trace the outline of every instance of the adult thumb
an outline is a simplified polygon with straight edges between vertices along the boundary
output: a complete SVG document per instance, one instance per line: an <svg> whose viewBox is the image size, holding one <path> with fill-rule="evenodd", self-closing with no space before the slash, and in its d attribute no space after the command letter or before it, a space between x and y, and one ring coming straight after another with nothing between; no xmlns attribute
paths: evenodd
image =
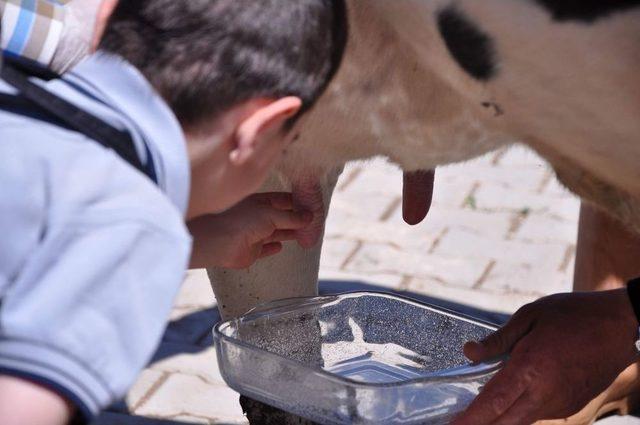
<svg viewBox="0 0 640 425"><path fill-rule="evenodd" d="M474 362L482 362L493 359L510 352L518 342L530 331L533 321L530 315L519 311L511 319L506 325L484 339L478 342L472 341L464 345L464 353L467 358Z"/></svg>

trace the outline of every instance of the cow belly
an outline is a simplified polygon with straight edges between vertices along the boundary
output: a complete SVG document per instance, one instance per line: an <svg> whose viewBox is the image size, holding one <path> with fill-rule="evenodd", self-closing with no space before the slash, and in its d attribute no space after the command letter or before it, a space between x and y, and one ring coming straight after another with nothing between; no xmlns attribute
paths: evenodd
<svg viewBox="0 0 640 425"><path fill-rule="evenodd" d="M581 167L569 158L547 148L536 146L536 150L549 161L555 171L559 181L575 194L603 210L621 222L635 233L640 234L640 199L626 191L619 189L597 177L591 172Z"/></svg>

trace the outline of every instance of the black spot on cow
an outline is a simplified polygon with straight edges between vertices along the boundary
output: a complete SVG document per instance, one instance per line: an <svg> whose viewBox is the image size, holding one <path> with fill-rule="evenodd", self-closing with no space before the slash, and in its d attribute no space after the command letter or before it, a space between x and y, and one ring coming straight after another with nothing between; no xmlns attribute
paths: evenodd
<svg viewBox="0 0 640 425"><path fill-rule="evenodd" d="M475 78L482 81L490 80L496 73L496 57L493 40L474 22L458 9L452 6L439 11L437 17L438 28L450 53L460 66L469 74Z"/></svg>
<svg viewBox="0 0 640 425"><path fill-rule="evenodd" d="M534 0L539 4L548 10L556 21L580 21L590 23L602 18L609 16L614 13L623 11L637 7L640 7L640 0Z"/></svg>

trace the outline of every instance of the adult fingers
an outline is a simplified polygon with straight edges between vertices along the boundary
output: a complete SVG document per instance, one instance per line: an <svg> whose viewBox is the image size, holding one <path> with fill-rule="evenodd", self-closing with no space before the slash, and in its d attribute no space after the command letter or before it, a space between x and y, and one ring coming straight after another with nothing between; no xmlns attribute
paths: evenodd
<svg viewBox="0 0 640 425"><path fill-rule="evenodd" d="M264 240L263 244L264 243L280 242L296 240L297 238L297 232L294 230L276 230L271 236Z"/></svg>
<svg viewBox="0 0 640 425"><path fill-rule="evenodd" d="M453 421L451 425L491 425L506 412L522 395L526 390L526 386L523 381L519 378L517 366L507 364L507 366L495 375L493 379L489 381L476 399L471 404L467 410Z"/></svg>
<svg viewBox="0 0 640 425"><path fill-rule="evenodd" d="M528 391L526 391L500 418L493 423L493 425L522 425L524 424L529 425L544 417L544 415L540 411L541 406L537 405L537 404Z"/></svg>
<svg viewBox="0 0 640 425"><path fill-rule="evenodd" d="M464 345L464 353L471 361L478 362L486 361L504 354L510 352L520 339L529 333L534 322L534 318L529 309L525 307L514 314L506 325L483 340L479 342L470 342Z"/></svg>
<svg viewBox="0 0 640 425"><path fill-rule="evenodd" d="M298 212L296 211L290 211L274 210L270 212L270 218L275 230L296 230L305 228L312 222L314 217L312 213L307 211Z"/></svg>
<svg viewBox="0 0 640 425"><path fill-rule="evenodd" d="M283 247L281 243L277 242L272 242L274 243L268 243L262 246L261 252L260 253L258 257L260 259L275 255L282 251Z"/></svg>
<svg viewBox="0 0 640 425"><path fill-rule="evenodd" d="M268 193L261 193L253 195L253 199L261 203L272 206L274 208L281 210L293 210L293 197L291 193L283 192L270 192Z"/></svg>

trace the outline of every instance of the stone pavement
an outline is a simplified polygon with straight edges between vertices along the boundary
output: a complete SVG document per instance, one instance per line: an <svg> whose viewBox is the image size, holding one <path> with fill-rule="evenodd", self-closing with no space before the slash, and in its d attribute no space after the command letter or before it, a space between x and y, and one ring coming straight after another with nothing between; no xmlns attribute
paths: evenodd
<svg viewBox="0 0 640 425"><path fill-rule="evenodd" d="M321 266L321 292L340 292L362 289L395 291L499 322L520 306L542 295L571 290L579 202L560 187L544 162L531 152L520 147L492 154L468 163L438 170L433 209L424 224L411 228L401 220L401 174L395 167L378 160L349 166L340 180L329 217ZM188 423L219 424L245 424L234 392L225 385L218 371L210 331L218 318L211 289L204 271L193 271L188 275L178 299L160 349L125 400L98 419L95 425L176 425ZM613 418L600 422L604 425L640 424L640 419Z"/></svg>

